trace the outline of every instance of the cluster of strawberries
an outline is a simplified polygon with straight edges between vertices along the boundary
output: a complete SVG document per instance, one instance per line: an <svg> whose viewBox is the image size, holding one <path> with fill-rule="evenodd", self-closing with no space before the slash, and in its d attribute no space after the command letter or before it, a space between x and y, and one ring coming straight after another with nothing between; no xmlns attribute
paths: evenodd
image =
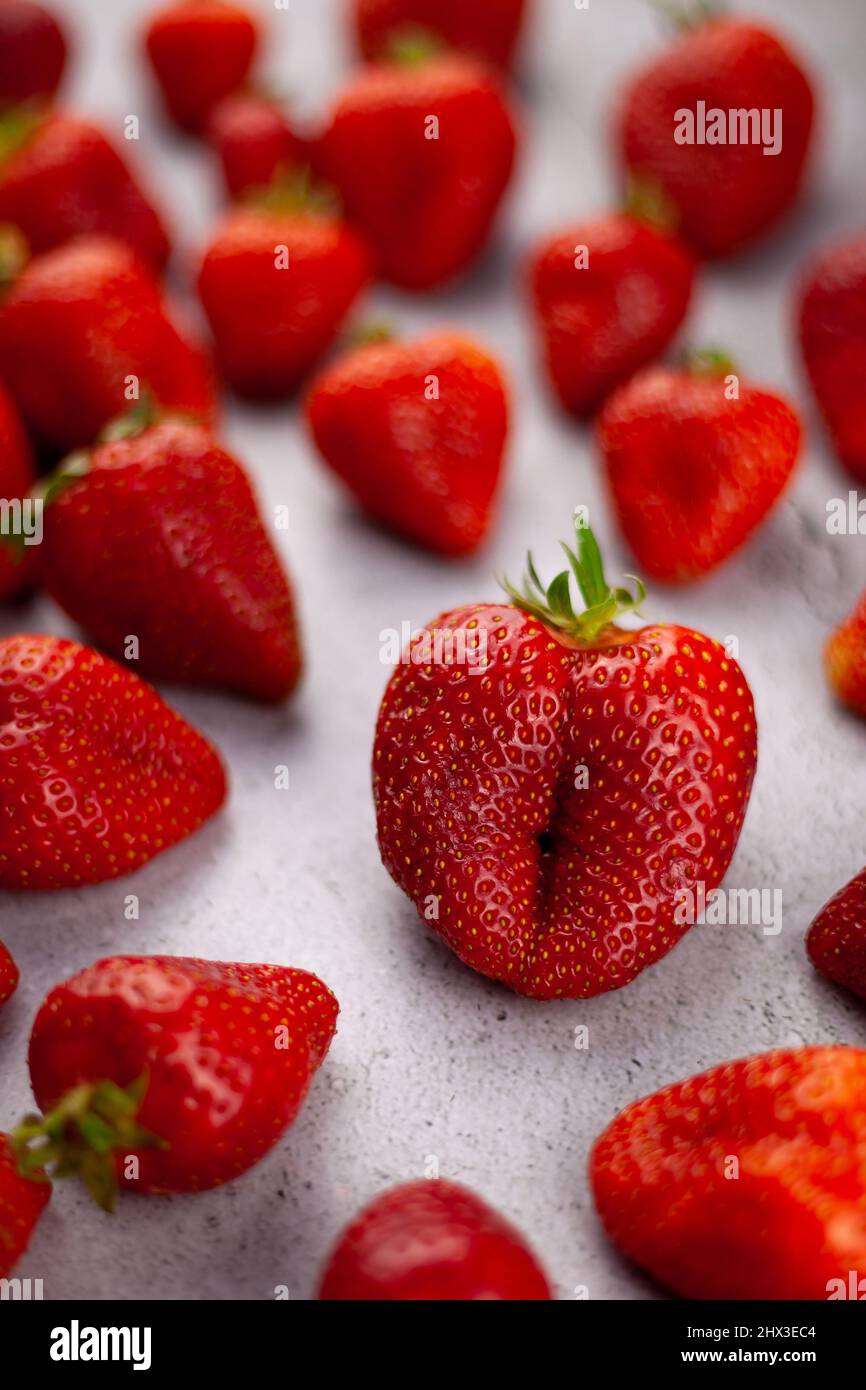
<svg viewBox="0 0 866 1390"><path fill-rule="evenodd" d="M0 600L43 586L96 645L27 634L0 640L0 889L78 888L131 872L193 832L224 803L227 782L218 752L125 663L151 679L213 685L267 702L287 699L302 670L292 593L243 466L216 442L217 378L253 400L285 400L307 382L306 413L316 448L369 516L414 544L454 557L477 548L491 525L509 429L507 386L495 357L470 339L442 332L410 344L368 340L321 367L370 278L424 293L462 273L486 246L515 161L517 124L507 77L528 2L514 0L353 0L364 69L345 86L323 133L299 133L281 105L251 85L260 34L253 15L225 0L185 0L150 17L144 47L172 120L216 151L233 205L202 256L196 285L213 337L213 359L187 334L158 279L171 250L162 217L101 130L54 107L67 47L57 21L32 0L0 0L0 494L43 509L44 542L27 547L22 523L0 549ZM374 744L374 788L380 849L388 871L465 964L535 999L583 998L626 985L684 935L681 893L721 883L743 826L758 754L753 699L740 665L712 638L678 625L621 627L644 593L609 585L593 533L579 518L566 569L543 586L530 556L524 587L507 586L510 602L466 605L419 632L384 693ZM774 226L798 196L814 124L812 88L798 61L778 39L747 21L702 18L636 77L620 103L620 150L632 184L626 208L566 229L535 250L528 272L544 365L557 400L578 419L594 418L616 516L640 564L658 580L683 584L715 570L756 531L779 500L795 466L802 430L795 410L775 394L744 383L724 356L698 353L678 368L654 365L684 323L701 259L735 253ZM192 1193L232 1179L262 1158L293 1120L336 1029L337 1000L317 977L291 968L164 957L110 957L55 987L33 1023L29 1065L39 1112L0 1140L0 1276L12 1268L50 1194L49 1179L77 1173L106 1208L119 1190ZM630 1106L597 1141L590 1167L596 1205L614 1242L671 1288L691 1297L826 1297L830 1281L866 1269L866 1050L810 1047L730 1063ZM442 1180L387 1192L345 1232L322 1279L323 1298L550 1298L550 1284L519 1234L471 1193ZM820 256L801 291L800 335L806 367L841 462L866 481L866 236ZM866 869L819 914L808 943L816 968L866 998ZM673 116L699 93L709 108L781 110L785 143L770 161L756 143L676 143ZM866 716L866 596L828 645L828 673L842 700ZM0 946L0 1004L14 992L18 970Z"/></svg>

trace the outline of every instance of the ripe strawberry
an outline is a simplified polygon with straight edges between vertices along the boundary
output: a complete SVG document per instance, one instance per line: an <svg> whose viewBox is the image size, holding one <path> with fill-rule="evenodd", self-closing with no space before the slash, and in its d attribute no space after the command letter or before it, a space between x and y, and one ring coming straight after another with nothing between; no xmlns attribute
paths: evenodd
<svg viewBox="0 0 866 1390"><path fill-rule="evenodd" d="M681 1296L694 1299L826 1300L836 1279L848 1284L850 1271L866 1272L866 1051L843 1045L776 1051L719 1066L629 1105L597 1140L591 1157L590 1174L597 1208L609 1237L625 1255Z"/></svg>
<svg viewBox="0 0 866 1390"><path fill-rule="evenodd" d="M421 546L449 555L463 554L478 546L488 530L492 505L499 478L508 425L506 389L497 363L469 340L452 334L438 334L410 344L372 343L355 349L321 374L313 384L308 401L309 425L320 453L374 520Z"/></svg>
<svg viewBox="0 0 866 1390"><path fill-rule="evenodd" d="M15 406L5 391L0 385L0 499L9 503L28 496L35 482L35 470L31 451ZM14 529L5 534L0 531L0 602L5 602L32 587L36 581L39 564L39 545L26 545L15 539Z"/></svg>
<svg viewBox="0 0 866 1390"><path fill-rule="evenodd" d="M383 1193L365 1208L340 1237L328 1260L318 1298L348 1301L405 1301L550 1300L551 1294L546 1277L520 1233L470 1190L443 1179L409 1182Z"/></svg>
<svg viewBox="0 0 866 1390"><path fill-rule="evenodd" d="M19 982L20 974L13 958L4 944L0 941L0 1005L6 1003L13 995Z"/></svg>
<svg viewBox="0 0 866 1390"><path fill-rule="evenodd" d="M468 5L465 0L354 0L354 19L362 54L370 62L388 58L395 40L409 39L421 30L436 36L450 47L503 68L510 66L518 40L525 9L525 0L474 0Z"/></svg>
<svg viewBox="0 0 866 1390"><path fill-rule="evenodd" d="M511 114L495 77L485 67L465 58L444 56L408 66L366 68L345 88L320 146L321 170L340 190L348 216L375 249L381 276L405 288L424 290L438 286L463 270L482 251L512 172L516 143Z"/></svg>
<svg viewBox="0 0 866 1390"><path fill-rule="evenodd" d="M98 127L71 115L13 113L0 122L0 142L3 126L15 121L16 137L0 156L0 221L19 226L34 253L49 250L78 235L99 234L116 237L127 243L156 269L164 267L170 252L169 239L160 216L141 189L124 160Z"/></svg>
<svg viewBox="0 0 866 1390"><path fill-rule="evenodd" d="M258 42L258 28L253 15L239 6L220 0L178 0L151 14L144 36L146 51L168 113L180 127L193 132L199 131L218 101L241 87L251 70Z"/></svg>
<svg viewBox="0 0 866 1390"><path fill-rule="evenodd" d="M33 1181L19 1175L16 1159L8 1136L0 1132L0 1278L7 1277L26 1250L35 1227L51 1195L50 1183Z"/></svg>
<svg viewBox="0 0 866 1390"><path fill-rule="evenodd" d="M532 291L544 348L545 363L554 389L564 408L581 418L593 414L610 391L665 350L686 316L694 281L694 260L681 242L646 221L626 213L609 215L574 227L539 245L531 264Z"/></svg>
<svg viewBox="0 0 866 1390"><path fill-rule="evenodd" d="M202 352L183 338L171 319L160 288L147 267L124 244L104 237L79 238L39 257L26 266L0 303L0 373L32 433L43 443L62 451L91 444L106 424L126 410L134 393L152 396L162 407L210 422L216 410L210 366Z"/></svg>
<svg viewBox="0 0 866 1390"><path fill-rule="evenodd" d="M814 100L811 86L796 57L777 38L751 22L735 19L712 19L687 30L637 74L626 90L619 118L619 134L624 162L638 179L659 185L678 210L680 232L702 255L713 256L734 253L771 226L795 202L802 180L812 131ZM716 128L704 128L700 113L722 112L727 126L729 112L781 113L774 125L782 147L774 154L767 154L774 128L766 129L767 143L756 141L754 131L734 132L734 143L700 143L706 132L715 140ZM677 133L694 134L694 143L677 143ZM683 112L693 113L695 131L687 130Z"/></svg>
<svg viewBox="0 0 866 1390"><path fill-rule="evenodd" d="M506 586L516 605L480 604L448 612L416 636L386 688L377 723L373 769L379 843L385 866L425 919L466 964L532 998L588 997L626 984L667 952L688 929L687 894L703 882L707 893L719 884L734 853L757 762L753 700L742 671L717 642L691 629L666 624L626 631L614 624L617 614L642 600L607 585L592 532L577 523L578 554L566 551L589 610L578 617L571 607L568 570L558 575L544 594L531 561L525 593Z"/></svg>
<svg viewBox="0 0 866 1390"><path fill-rule="evenodd" d="M730 364L711 354L688 371L650 367L620 389L608 400L599 421L599 441L616 510L624 535L642 568L658 580L680 584L703 576L718 567L748 539L775 506L795 467L802 431L796 414L782 398L741 382L738 397L729 399Z"/></svg>
<svg viewBox="0 0 866 1390"><path fill-rule="evenodd" d="M853 611L831 636L826 646L824 655L826 672L830 683L838 698L855 713L866 718L866 591L864 591Z"/></svg>
<svg viewBox="0 0 866 1390"><path fill-rule="evenodd" d="M249 193L266 189L276 182L284 181L310 161L306 143L294 131L281 107L274 101L252 92L239 91L225 98L212 110L207 123L207 138L219 158L227 190L231 198L237 199Z"/></svg>
<svg viewBox="0 0 866 1390"><path fill-rule="evenodd" d="M0 889L52 889L96 883L132 872L194 831L222 805L227 787L218 754L201 735L164 704L149 685L96 652L73 641L46 636L14 636L0 642Z"/></svg>
<svg viewBox="0 0 866 1390"><path fill-rule="evenodd" d="M67 58L67 46L63 32L54 15L32 0L3 0L0 4L0 110L31 101L46 101L53 96L60 84Z"/></svg>
<svg viewBox="0 0 866 1390"><path fill-rule="evenodd" d="M321 212L252 208L235 210L223 221L206 250L198 277L199 294L214 335L218 365L227 382L241 395L260 400L278 399L292 393L335 340L345 318L369 276L366 248L342 222Z"/></svg>
<svg viewBox="0 0 866 1390"><path fill-rule="evenodd" d="M101 960L51 990L38 1012L30 1039L30 1071L34 1094L46 1118L29 1117L14 1135L25 1172L79 1173L100 1205L110 1210L118 1187L143 1194L202 1191L230 1181L260 1161L294 1120L334 1035L338 1008L334 995L314 974L281 966L214 962L171 956L120 956Z"/></svg>
<svg viewBox="0 0 866 1390"><path fill-rule="evenodd" d="M849 989L866 1000L866 868L840 890L821 910L811 925L807 939L808 954L815 968L829 979Z"/></svg>
<svg viewBox="0 0 866 1390"><path fill-rule="evenodd" d="M799 317L801 347L807 371L835 449L840 459L857 479L866 483L866 404L862 384L866 376L866 234L830 247L811 261L801 295Z"/></svg>
<svg viewBox="0 0 866 1390"><path fill-rule="evenodd" d="M137 671L154 680L225 686L267 701L284 700L298 681L301 663L292 595L282 566L263 524L248 477L241 465L200 427L177 422L149 423L146 416L127 420L120 436L75 459L71 476L58 475L45 515L45 585L51 595L100 647L122 661L131 633L138 637Z"/></svg>

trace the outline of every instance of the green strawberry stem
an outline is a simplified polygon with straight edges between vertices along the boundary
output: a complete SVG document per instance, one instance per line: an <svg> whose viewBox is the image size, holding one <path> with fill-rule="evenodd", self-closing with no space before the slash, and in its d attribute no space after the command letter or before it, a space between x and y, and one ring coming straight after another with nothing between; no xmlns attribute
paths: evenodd
<svg viewBox="0 0 866 1390"><path fill-rule="evenodd" d="M109 1212L114 1210L118 1187L116 1158L146 1147L168 1148L166 1142L139 1125L137 1118L148 1084L147 1075L143 1075L125 1089L108 1080L73 1087L45 1116L28 1115L10 1136L21 1175L35 1181L53 1181L72 1176L79 1176L99 1206Z"/></svg>
<svg viewBox="0 0 866 1390"><path fill-rule="evenodd" d="M397 66L410 67L421 65L443 54L446 50L446 46L437 34L423 26L409 24L394 29L389 36L385 54L387 60Z"/></svg>
<svg viewBox="0 0 866 1390"><path fill-rule="evenodd" d="M45 118L45 110L38 105L22 104L8 109L0 115L0 165L18 151L31 137Z"/></svg>
<svg viewBox="0 0 866 1390"><path fill-rule="evenodd" d="M738 369L733 359L720 349L715 348L694 349L685 353L683 359L683 365L689 373L696 376L713 377L723 377L736 373Z"/></svg>
<svg viewBox="0 0 866 1390"><path fill-rule="evenodd" d="M248 190L241 199L242 205L252 210L268 213L336 217L340 211L340 200L336 190L326 183L315 181L308 165L298 166L286 166L280 169L267 186Z"/></svg>
<svg viewBox="0 0 866 1390"><path fill-rule="evenodd" d="M374 320L351 329L345 336L345 345L349 348L357 348L395 341L397 336L392 325L383 321Z"/></svg>
<svg viewBox="0 0 866 1390"><path fill-rule="evenodd" d="M635 594L624 588L611 588L605 577L601 552L592 530L575 515L576 550L561 542L570 567L558 574L545 589L538 576L531 552L527 556L527 569L521 590L504 580L502 586L516 605L548 626L582 644L592 644L620 614L637 610L647 594L641 579L629 575L635 586ZM586 607L580 614L574 611L571 595L571 578L573 574Z"/></svg>
<svg viewBox="0 0 866 1390"><path fill-rule="evenodd" d="M0 290L12 284L29 259L29 247L23 235L17 227L8 223L0 223Z"/></svg>
<svg viewBox="0 0 866 1390"><path fill-rule="evenodd" d="M720 17L725 8L724 0L650 0L654 7L679 30L685 30L697 27Z"/></svg>
<svg viewBox="0 0 866 1390"><path fill-rule="evenodd" d="M678 208L666 194L660 182L649 177L633 177L628 182L623 206L626 214L663 233L674 234L677 230L680 220Z"/></svg>

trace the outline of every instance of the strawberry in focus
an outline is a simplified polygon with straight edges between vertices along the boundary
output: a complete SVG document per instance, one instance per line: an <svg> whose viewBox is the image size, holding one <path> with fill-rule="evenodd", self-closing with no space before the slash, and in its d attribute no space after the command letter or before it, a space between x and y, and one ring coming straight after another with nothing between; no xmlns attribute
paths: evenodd
<svg viewBox="0 0 866 1390"><path fill-rule="evenodd" d="M817 971L834 982L850 990L861 998L866 999L866 868L842 888L822 908L811 925L807 938L808 955Z"/></svg>
<svg viewBox="0 0 866 1390"><path fill-rule="evenodd" d="M0 497L10 504L28 497L36 481L35 467L29 444L14 404L4 389L0 385ZM37 581L40 565L38 545L24 543L25 537L11 533L0 535L0 602L6 602L33 587Z"/></svg>
<svg viewBox="0 0 866 1390"><path fill-rule="evenodd" d="M13 995L18 985L20 978L20 973L11 954L6 946L0 941L0 1006L6 1003Z"/></svg>
<svg viewBox="0 0 866 1390"><path fill-rule="evenodd" d="M372 519L412 542L439 553L458 556L476 548L488 532L508 428L507 392L497 363L469 339L442 333L409 344L374 342L353 350L324 371L311 386L307 409L310 430L321 455Z"/></svg>
<svg viewBox="0 0 866 1390"><path fill-rule="evenodd" d="M551 1294L547 1279L520 1233L470 1190L443 1179L417 1181L393 1188L373 1200L355 1219L339 1239L328 1260L318 1297L323 1300L362 1301L435 1301L550 1300Z"/></svg>
<svg viewBox="0 0 866 1390"><path fill-rule="evenodd" d="M242 86L252 67L258 43L257 23L250 12L225 0L179 0L160 9L151 15L144 34L145 49L168 114L177 125L190 132L199 132L216 103Z"/></svg>
<svg viewBox="0 0 866 1390"><path fill-rule="evenodd" d="M376 730L373 775L379 845L385 866L427 922L468 966L533 998L588 997L625 985L670 950L688 929L687 897L701 881L708 892L722 881L738 841L756 766L757 740L752 695L738 663L715 640L681 625L651 625L627 632L616 621L644 597L608 587L592 531L576 522L577 551L565 548L588 611L578 616L571 605L569 570L560 573L544 591L531 560L524 591L507 586L513 604L478 604L451 611L415 635L383 694Z"/></svg>
<svg viewBox="0 0 866 1390"><path fill-rule="evenodd" d="M778 396L738 380L725 358L707 353L683 371L654 366L639 374L610 397L599 419L598 438L616 511L624 536L643 570L659 581L682 584L703 577L723 563L744 544L776 505L796 465L802 431L796 412Z"/></svg>
<svg viewBox="0 0 866 1390"><path fill-rule="evenodd" d="M825 1300L835 1287L848 1287L850 1271L866 1277L866 1051L841 1045L776 1051L719 1066L629 1105L596 1141L589 1165L595 1202L607 1234L622 1253L682 1297L694 1299Z"/></svg>
<svg viewBox="0 0 866 1390"><path fill-rule="evenodd" d="M829 682L839 700L856 714L866 718L866 591L864 591L851 613L832 634L825 647L824 662Z"/></svg>
<svg viewBox="0 0 866 1390"><path fill-rule="evenodd" d="M171 956L121 956L102 959L54 988L43 1002L30 1035L29 1064L34 1095L45 1117L27 1117L13 1138L26 1174L79 1175L100 1205L111 1210L118 1188L143 1194L204 1191L230 1181L264 1158L295 1118L335 1033L338 1005L333 993L312 973L283 966L216 962Z"/></svg>
<svg viewBox="0 0 866 1390"><path fill-rule="evenodd" d="M210 114L206 132L208 141L218 157L227 191L232 200L261 191L277 183L288 181L294 172L308 165L310 152L306 142L296 134L278 103L254 92L238 91L220 101Z"/></svg>
<svg viewBox="0 0 866 1390"><path fill-rule="evenodd" d="M20 1175L15 1154L8 1135L0 1133L0 1280L7 1277L26 1250L35 1227L51 1196L50 1183L33 1181Z"/></svg>
<svg viewBox="0 0 866 1390"><path fill-rule="evenodd" d="M526 0L419 0L354 0L354 20L363 57L371 62L388 60L395 43L420 31L433 35L448 47L502 68L509 67L513 59L526 9Z"/></svg>
<svg viewBox="0 0 866 1390"><path fill-rule="evenodd" d="M67 43L63 32L54 14L33 0L3 0L0 4L0 111L29 102L46 102L52 98L60 85L67 59Z"/></svg>
<svg viewBox="0 0 866 1390"><path fill-rule="evenodd" d="M810 263L802 290L799 309L800 344L807 372L835 449L841 461L859 481L866 482L866 400L862 386L866 377L866 234L826 249Z"/></svg>
<svg viewBox="0 0 866 1390"><path fill-rule="evenodd" d="M0 889L56 889L96 883L130 873L199 828L222 804L226 791L225 774L215 749L193 728L172 711L146 683L93 650L69 640L46 636L13 636L0 641Z"/></svg>

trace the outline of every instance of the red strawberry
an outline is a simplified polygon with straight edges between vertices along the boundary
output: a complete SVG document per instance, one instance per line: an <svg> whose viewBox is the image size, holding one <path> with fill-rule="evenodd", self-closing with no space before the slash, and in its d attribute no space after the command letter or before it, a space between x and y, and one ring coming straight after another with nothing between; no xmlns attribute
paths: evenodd
<svg viewBox="0 0 866 1390"><path fill-rule="evenodd" d="M13 117L19 121L19 134L11 149L0 157L0 220L18 225L35 253L48 250L82 234L104 234L126 242L156 269L161 269L169 258L170 244L163 222L139 186L121 155L98 127L70 115L24 116Z"/></svg>
<svg viewBox="0 0 866 1390"><path fill-rule="evenodd" d="M641 567L655 578L670 583L686 583L716 569L749 538L776 504L791 475L799 450L802 429L794 410L778 396L741 382L735 398L730 364L712 355L689 370L649 368L620 389L608 401L599 420L599 441L617 514L624 534Z"/></svg>
<svg viewBox="0 0 866 1390"><path fill-rule="evenodd" d="M620 114L620 138L624 162L638 179L659 185L678 210L682 235L702 254L712 256L733 253L765 231L794 203L801 185L812 131L814 100L811 86L797 59L775 36L752 23L737 19L711 19L689 29L636 75L627 89ZM736 118L753 111L748 130L729 127L729 112ZM724 120L725 143L714 143ZM766 130L753 129L765 111ZM774 136L781 147L774 153L764 153L773 147Z"/></svg>
<svg viewBox="0 0 866 1390"><path fill-rule="evenodd" d="M67 58L67 46L63 32L54 15L32 0L3 0L0 4L0 109L32 101L50 99L59 87Z"/></svg>
<svg viewBox="0 0 866 1390"><path fill-rule="evenodd" d="M411 344L373 343L350 352L314 382L308 402L309 425L320 453L372 518L411 541L440 553L456 555L475 549L487 533L508 429L506 389L497 363L470 340L451 334L439 334Z"/></svg>
<svg viewBox="0 0 866 1390"><path fill-rule="evenodd" d="M297 684L301 663L292 596L279 559L265 529L245 470L200 427L170 422L151 424L130 419L122 436L76 459L72 477L57 476L57 493L45 510L45 585L54 598L100 647L122 661L131 633L139 639L135 669L154 680L226 686L266 701L283 700Z"/></svg>
<svg viewBox="0 0 866 1390"><path fill-rule="evenodd" d="M350 1301L408 1301L549 1300L551 1295L547 1279L520 1233L470 1190L442 1179L411 1182L384 1192L365 1208L341 1236L328 1261L321 1284L319 1299Z"/></svg>
<svg viewBox="0 0 866 1390"><path fill-rule="evenodd" d="M335 340L345 318L368 278L368 260L364 246L340 220L312 211L272 211L257 208L235 210L222 222L206 251L198 277L198 290L215 338L217 361L224 376L236 391L253 399L278 399L293 392Z"/></svg>
<svg viewBox="0 0 866 1390"><path fill-rule="evenodd" d="M9 503L28 496L35 481L35 469L29 445L15 407L5 390L0 385L0 498ZM4 535L0 519L0 602L6 601L31 587L35 583L39 566L39 544L25 544L15 540L17 533L13 527ZM10 526L15 519L10 512Z"/></svg>
<svg viewBox="0 0 866 1390"><path fill-rule="evenodd" d="M815 968L829 979L849 989L866 1000L866 868L842 888L823 907L811 925L807 939L808 954Z"/></svg>
<svg viewBox="0 0 866 1390"><path fill-rule="evenodd" d="M719 884L734 853L757 762L753 700L743 673L717 642L691 629L666 624L627 632L614 624L617 613L641 600L607 585L592 532L577 524L578 553L567 552L589 610L578 618L571 607L568 570L558 575L544 594L531 561L525 594L508 587L517 606L484 604L455 609L416 635L386 689L378 717L373 768L379 844L385 866L425 919L467 965L533 998L588 997L626 984L671 949L689 926L688 895L702 882L707 893Z"/></svg>
<svg viewBox="0 0 866 1390"><path fill-rule="evenodd" d="M198 732L176 715L145 682L92 650L72 641L46 636L14 636L0 642L0 889L54 889L95 883L132 872L191 833L221 806L226 791L224 771L215 750Z"/></svg>
<svg viewBox="0 0 866 1390"><path fill-rule="evenodd" d="M832 634L825 648L825 666L830 684L840 700L857 714L866 717L866 591L864 591L852 613Z"/></svg>
<svg viewBox="0 0 866 1390"><path fill-rule="evenodd" d="M241 91L224 98L211 112L207 127L207 139L219 157L228 194L236 199L251 192L265 189L286 178L309 162L309 152L306 144L294 131L280 106L272 100L252 92Z"/></svg>
<svg viewBox="0 0 866 1390"><path fill-rule="evenodd" d="M866 403L862 385L866 377L866 234L857 238L831 247L815 258L810 264L800 300L799 326L801 346L806 368L835 449L840 459L857 479L866 482Z"/></svg>
<svg viewBox="0 0 866 1390"><path fill-rule="evenodd" d="M133 393L150 394L162 407L210 421L215 411L211 369L204 355L181 336L170 317L161 290L148 268L124 245L108 238L79 238L27 264L0 304L0 373L35 437L60 451L92 443L106 423L126 411Z"/></svg>
<svg viewBox="0 0 866 1390"><path fill-rule="evenodd" d="M13 995L19 982L20 974L13 958L4 944L0 941L0 1005L6 1003ZM2 1264L2 1256L0 1256L0 1264Z"/></svg>
<svg viewBox="0 0 866 1390"><path fill-rule="evenodd" d="M371 67L361 72L344 90L320 148L322 171L340 190L348 216L375 249L381 276L408 289L425 290L441 284L460 272L482 251L512 172L516 143L511 114L495 77L483 66L461 57L433 58L412 66Z"/></svg>
<svg viewBox="0 0 866 1390"><path fill-rule="evenodd" d="M369 62L388 58L395 42L413 37L420 29L436 36L450 47L504 68L510 66L518 40L525 9L525 0L460 0L354 0L355 20L361 50Z"/></svg>
<svg viewBox="0 0 866 1390"><path fill-rule="evenodd" d="M30 1117L15 1135L25 1172L79 1173L96 1199L110 1210L117 1187L142 1194L202 1191L232 1180L261 1160L294 1120L334 1035L338 1008L334 995L314 974L281 966L214 962L171 956L122 956L102 959L52 990L42 1004L32 1029L29 1057L32 1088L46 1119Z"/></svg>
<svg viewBox="0 0 866 1390"><path fill-rule="evenodd" d="M614 214L574 227L541 244L531 264L532 290L543 343L546 366L552 385L564 408L581 418L593 414L607 394L666 348L680 326L688 309L694 278L694 261L684 246L672 236L630 214Z"/></svg>
<svg viewBox="0 0 866 1390"><path fill-rule="evenodd" d="M179 126L190 131L200 131L215 103L242 86L252 66L258 42L258 31L255 19L247 10L223 0L179 0L151 14L144 36L146 51L168 113Z"/></svg>
<svg viewBox="0 0 866 1390"><path fill-rule="evenodd" d="M849 1286L850 1272L866 1273L866 1051L841 1045L776 1051L719 1066L629 1105L598 1139L591 1157L590 1174L597 1208L609 1237L626 1256L684 1298L696 1299L822 1300Z"/></svg>
<svg viewBox="0 0 866 1390"><path fill-rule="evenodd" d="M35 1227L51 1195L50 1183L33 1181L19 1175L17 1162L8 1136L0 1132L0 1278L7 1277L26 1250Z"/></svg>

